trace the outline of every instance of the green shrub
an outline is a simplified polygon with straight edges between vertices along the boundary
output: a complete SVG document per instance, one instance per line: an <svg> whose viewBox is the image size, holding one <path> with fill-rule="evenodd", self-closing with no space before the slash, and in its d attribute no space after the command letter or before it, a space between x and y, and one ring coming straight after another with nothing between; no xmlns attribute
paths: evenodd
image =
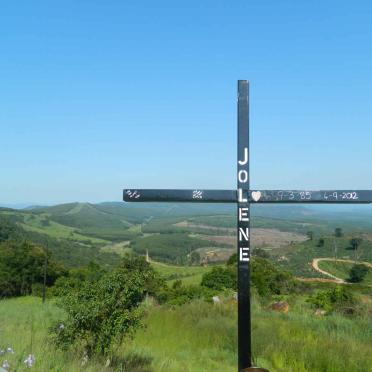
<svg viewBox="0 0 372 372"><path fill-rule="evenodd" d="M105 270L101 266L94 262L90 262L88 266L83 268L75 269L71 269L67 272L66 276L60 277L55 282L53 287L48 290L48 293L53 296L63 296L67 294L71 291L77 290L82 286L84 282L88 281L92 283L97 281L105 274Z"/></svg>
<svg viewBox="0 0 372 372"><path fill-rule="evenodd" d="M257 292L261 296L267 296L293 293L297 288L297 284L292 274L277 267L267 259L260 257L255 257L251 259L251 277L252 283ZM217 290L228 289L232 289L236 290L237 286L237 275L236 254L233 254L229 259L225 268L221 267L216 267L211 270L213 271L203 274L202 285Z"/></svg>
<svg viewBox="0 0 372 372"><path fill-rule="evenodd" d="M368 273L369 269L366 265L360 264L354 264L350 270L350 276L348 280L348 281L352 283L356 283L361 282Z"/></svg>
<svg viewBox="0 0 372 372"><path fill-rule="evenodd" d="M66 270L60 265L52 260L50 252L47 253L40 247L27 242L5 241L0 244L0 297L10 297L14 296L27 295L32 292L32 286L38 283L42 284L44 280L45 255L47 254L48 262L46 276L46 285L49 286L53 285L57 278L66 274Z"/></svg>
<svg viewBox="0 0 372 372"><path fill-rule="evenodd" d="M276 267L274 264L267 260L259 257L255 257L251 262L251 278L253 285L257 290L258 294L261 296L268 296L273 295L288 294L292 292L296 289L296 282L292 274Z"/></svg>
<svg viewBox="0 0 372 372"><path fill-rule="evenodd" d="M80 289L68 293L61 299L60 304L67 314L67 319L56 324L52 329L56 344L63 348L75 346L84 348L88 355L97 354L104 355L108 353L113 345L121 343L124 337L130 337L141 324L141 318L142 312L139 307L146 294L153 292L158 281L155 271L151 267L141 256L140 258L127 258L123 261L122 265L111 272L105 274L97 281L85 281Z"/></svg>
<svg viewBox="0 0 372 372"><path fill-rule="evenodd" d="M43 293L43 284L41 283L34 283L36 284L32 284L31 291L33 296L38 297L42 297Z"/></svg>
<svg viewBox="0 0 372 372"><path fill-rule="evenodd" d="M343 235L343 233L342 228L335 228L335 234L334 232L335 237L342 237Z"/></svg>
<svg viewBox="0 0 372 372"><path fill-rule="evenodd" d="M309 297L307 301L315 308L321 308L329 312L337 311L344 312L349 309L353 309L357 305L357 301L351 291L345 287L340 285L328 290L319 291Z"/></svg>
<svg viewBox="0 0 372 372"><path fill-rule="evenodd" d="M323 247L325 243L325 242L324 238L321 238L318 240L317 247Z"/></svg>
<svg viewBox="0 0 372 372"><path fill-rule="evenodd" d="M202 278L201 285L208 288L219 291L225 289L236 289L237 285L237 272L236 267L230 266L223 267L219 266L215 266L217 267L213 267L211 271L204 274Z"/></svg>
<svg viewBox="0 0 372 372"><path fill-rule="evenodd" d="M162 288L162 290L158 291L156 295L156 299L160 304L181 305L188 303L196 299L211 300L213 295L217 292L208 288L198 285L189 285L185 286L181 280L176 280L170 288L166 286Z"/></svg>

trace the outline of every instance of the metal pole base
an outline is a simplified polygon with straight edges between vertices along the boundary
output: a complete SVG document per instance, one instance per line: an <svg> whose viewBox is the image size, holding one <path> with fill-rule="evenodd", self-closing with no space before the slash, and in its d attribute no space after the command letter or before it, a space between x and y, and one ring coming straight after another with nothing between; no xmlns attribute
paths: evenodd
<svg viewBox="0 0 372 372"><path fill-rule="evenodd" d="M240 371L242 372L269 372L268 370L263 368L257 367L248 367L250 368L246 368L242 370Z"/></svg>

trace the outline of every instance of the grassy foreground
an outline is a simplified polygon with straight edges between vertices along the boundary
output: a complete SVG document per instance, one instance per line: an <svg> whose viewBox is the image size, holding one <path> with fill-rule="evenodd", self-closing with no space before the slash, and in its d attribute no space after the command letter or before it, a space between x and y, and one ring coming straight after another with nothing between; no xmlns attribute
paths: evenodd
<svg viewBox="0 0 372 372"><path fill-rule="evenodd" d="M82 367L81 355L55 350L48 340L47 331L51 323L64 315L50 300L43 307L39 298L31 297L0 301L0 350L11 346L14 350L14 354L6 354L0 357L1 364L6 358L11 366L11 371L27 370L23 362L30 352L36 357L35 371L152 371L188 371L192 372L213 371L236 371L236 305L231 301L218 306L203 302L195 302L179 307L148 307L144 328L138 331L134 339L121 346L115 353L123 362L113 368L104 368L104 361L92 360ZM372 341L370 324L366 318L347 318L335 315L323 317L315 317L307 308L300 304L294 306L287 315L265 310L255 303L253 307L253 334L254 352L257 364L268 369L272 372L313 372L372 371Z"/></svg>

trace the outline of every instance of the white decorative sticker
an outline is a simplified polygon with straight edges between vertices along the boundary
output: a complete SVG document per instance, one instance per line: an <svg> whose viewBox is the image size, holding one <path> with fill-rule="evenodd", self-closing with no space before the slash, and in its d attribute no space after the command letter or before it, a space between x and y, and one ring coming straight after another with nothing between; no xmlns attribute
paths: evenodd
<svg viewBox="0 0 372 372"><path fill-rule="evenodd" d="M193 193L192 198L195 199L202 199L203 197L203 191L199 190L194 190Z"/></svg>
<svg viewBox="0 0 372 372"><path fill-rule="evenodd" d="M251 195L252 195L252 199L256 202L258 202L260 199L262 195L260 191L253 191Z"/></svg>
<svg viewBox="0 0 372 372"><path fill-rule="evenodd" d="M126 193L130 198L133 198L138 199L140 197L140 193L136 190L132 191L133 190L127 190Z"/></svg>

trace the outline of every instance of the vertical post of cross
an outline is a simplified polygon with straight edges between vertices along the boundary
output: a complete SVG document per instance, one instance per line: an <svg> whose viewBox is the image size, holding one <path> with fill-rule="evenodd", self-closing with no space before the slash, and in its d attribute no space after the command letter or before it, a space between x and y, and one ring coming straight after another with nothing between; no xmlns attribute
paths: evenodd
<svg viewBox="0 0 372 372"><path fill-rule="evenodd" d="M237 235L238 295L238 354L239 372L252 366L251 347L251 317L250 294L250 216L249 193L249 99L249 83L245 80L238 80L238 154L237 181L238 197L237 224L238 228Z"/></svg>

